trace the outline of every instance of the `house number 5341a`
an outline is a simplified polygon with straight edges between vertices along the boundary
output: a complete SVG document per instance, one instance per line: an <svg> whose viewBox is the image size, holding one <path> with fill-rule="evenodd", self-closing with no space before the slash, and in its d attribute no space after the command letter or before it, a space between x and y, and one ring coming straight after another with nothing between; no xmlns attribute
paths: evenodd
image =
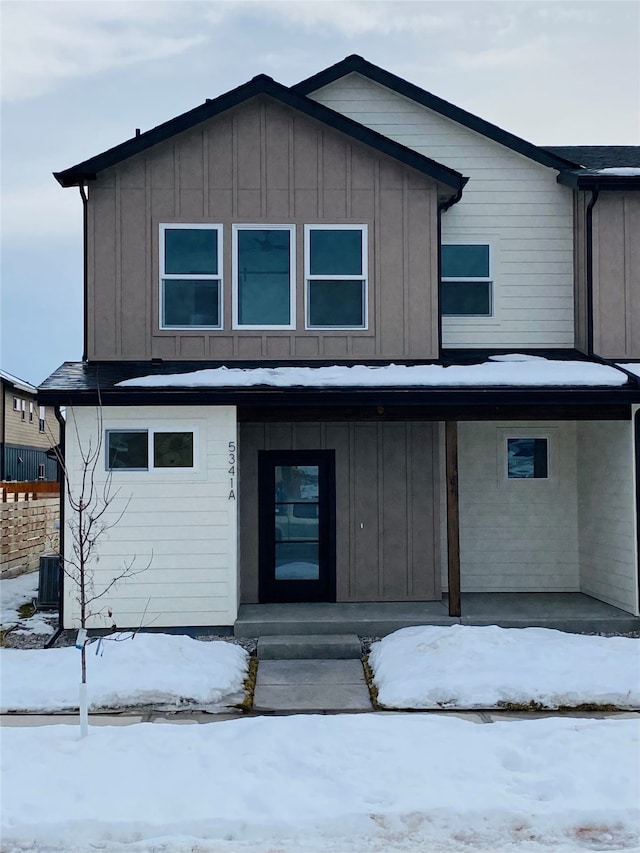
<svg viewBox="0 0 640 853"><path fill-rule="evenodd" d="M230 489L228 497L228 500L236 500L235 489L235 482L237 458L237 445L235 441L229 441L228 446L228 472L230 479Z"/></svg>

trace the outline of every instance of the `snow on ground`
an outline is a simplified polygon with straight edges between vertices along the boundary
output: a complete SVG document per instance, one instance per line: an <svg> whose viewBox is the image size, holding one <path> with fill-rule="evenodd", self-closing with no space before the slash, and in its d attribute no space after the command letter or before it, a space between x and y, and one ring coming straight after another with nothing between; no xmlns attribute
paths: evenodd
<svg viewBox="0 0 640 853"><path fill-rule="evenodd" d="M578 635L542 628L507 629L494 626L485 627L453 625L412 627L399 630L373 645L369 659L381 705L392 708L493 708L505 703L539 703L545 707L575 706L587 703L610 704L623 708L640 708L640 639Z"/></svg>
<svg viewBox="0 0 640 853"><path fill-rule="evenodd" d="M626 375L612 367L588 362L549 360L542 357L517 354L509 354L490 358L488 362L472 365L425 365L409 366L393 364L379 367L366 365L319 367L282 367L249 369L221 367L180 374L150 375L119 382L117 387L201 387L206 388L267 386L282 387L418 387L583 386L622 386L628 381Z"/></svg>
<svg viewBox="0 0 640 853"><path fill-rule="evenodd" d="M118 634L99 642L95 641L87 647L87 688L90 708L118 708L136 705L178 705L187 703L214 709L241 701L243 685L247 670L248 654L239 646L221 641L203 642L185 636L148 633L138 633L131 640L132 634ZM77 708L81 652L75 647L46 649L0 649L1 679L0 710L53 711Z"/></svg>
<svg viewBox="0 0 640 853"><path fill-rule="evenodd" d="M590 850L637 850L640 795L638 755L640 726L637 720L546 719L483 724L435 715L379 714L328 716L255 717L203 725L139 724L134 726L93 728L84 740L73 726L2 729L2 849L7 853L28 850L49 853L83 853L94 849L110 853L324 853L413 851L417 853L531 851L569 853Z"/></svg>
<svg viewBox="0 0 640 853"><path fill-rule="evenodd" d="M36 599L38 593L39 573L35 571L12 578L2 579L0 583L0 627L4 630L17 624L21 626L16 630L20 633L45 634L50 635L55 630L49 622L57 620L57 613L48 614L40 612L29 618L22 619L17 611L19 607Z"/></svg>

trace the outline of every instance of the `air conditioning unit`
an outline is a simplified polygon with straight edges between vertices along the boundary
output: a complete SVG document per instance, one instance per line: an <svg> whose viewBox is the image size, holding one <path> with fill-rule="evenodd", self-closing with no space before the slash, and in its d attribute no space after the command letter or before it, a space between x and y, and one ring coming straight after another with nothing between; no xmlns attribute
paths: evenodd
<svg viewBox="0 0 640 853"><path fill-rule="evenodd" d="M39 566L39 583L37 605L40 608L57 608L59 603L61 562L59 555L46 555L40 557Z"/></svg>

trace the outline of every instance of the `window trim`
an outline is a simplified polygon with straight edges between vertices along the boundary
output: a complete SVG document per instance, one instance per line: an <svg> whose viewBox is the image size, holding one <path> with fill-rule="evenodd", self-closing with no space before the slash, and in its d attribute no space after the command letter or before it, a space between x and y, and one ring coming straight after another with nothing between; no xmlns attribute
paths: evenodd
<svg viewBox="0 0 640 853"><path fill-rule="evenodd" d="M39 432L44 434L46 426L46 406L39 406Z"/></svg>
<svg viewBox="0 0 640 853"><path fill-rule="evenodd" d="M223 314L224 307L223 248L223 225L219 223L159 223L159 329L171 331L180 330L220 330L224 329ZM218 281L218 309L219 321L218 325L168 325L164 323L164 305L165 301L164 286L164 280ZM217 241L218 271L216 275L210 274L168 274L164 273L165 265L165 234L166 230L207 230L216 231Z"/></svg>
<svg viewBox="0 0 640 853"><path fill-rule="evenodd" d="M296 330L296 224L268 223L233 223L232 228L232 330ZM290 251L289 261L290 267L289 284L290 306L290 317L289 324L241 324L238 319L240 302L239 298L238 277L238 235L240 231L250 231L252 230L279 230L288 231L290 235L289 243Z"/></svg>
<svg viewBox="0 0 640 853"><path fill-rule="evenodd" d="M13 398L13 411L20 412L21 410L21 401L19 397L15 396Z"/></svg>
<svg viewBox="0 0 640 853"><path fill-rule="evenodd" d="M368 261L368 225L352 223L335 224L329 223L304 224L304 286L305 312L305 330L312 331L340 331L344 330L367 331L369 327L368 322L369 292ZM310 282L315 280L330 280L341 281L346 280L361 281L363 294L363 324L358 326L336 325L312 325L310 321ZM343 230L360 231L362 238L361 246L362 256L361 260L362 268L362 275L339 275L311 274L310 269L311 260L310 239L313 230Z"/></svg>
<svg viewBox="0 0 640 853"><path fill-rule="evenodd" d="M449 240L445 241L441 240L440 254L444 246L486 246L488 250L489 273L488 277L472 277L468 276L462 277L447 277L441 274L440 281L440 286L445 283L489 284L489 313L477 314L446 314L441 310L441 319L456 318L466 318L474 320L485 320L495 318L494 268L494 246L489 240L463 239L453 241Z"/></svg>
<svg viewBox="0 0 640 853"><path fill-rule="evenodd" d="M105 455L105 470L110 474L125 472L134 473L163 473L167 472L173 473L195 473L199 471L199 432L198 427L177 425L170 423L152 427L136 427L130 426L124 427L112 426L104 429ZM147 433L147 467L141 468L109 468L109 436L110 432L123 433ZM154 461L154 438L155 434L172 433L181 433L191 433L193 440L193 466L187 467L155 466Z"/></svg>
<svg viewBox="0 0 640 853"><path fill-rule="evenodd" d="M543 488L545 484L551 484L557 481L558 474L557 470L556 449L559 440L557 427L552 425L546 428L525 427L513 426L500 426L497 431L498 471L498 480L502 488L511 488L513 484L524 482L529 484L529 488ZM532 477L508 478L508 439L545 439L547 443L547 477ZM517 485L512 488L522 488Z"/></svg>

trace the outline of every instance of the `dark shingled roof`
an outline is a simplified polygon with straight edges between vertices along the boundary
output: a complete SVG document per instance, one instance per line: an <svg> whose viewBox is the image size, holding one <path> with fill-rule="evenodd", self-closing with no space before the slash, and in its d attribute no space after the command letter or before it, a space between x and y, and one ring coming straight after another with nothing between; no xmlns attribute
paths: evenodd
<svg viewBox="0 0 640 853"><path fill-rule="evenodd" d="M588 169L598 169L610 167L640 167L640 146L547 146L546 150L566 159L570 160Z"/></svg>

